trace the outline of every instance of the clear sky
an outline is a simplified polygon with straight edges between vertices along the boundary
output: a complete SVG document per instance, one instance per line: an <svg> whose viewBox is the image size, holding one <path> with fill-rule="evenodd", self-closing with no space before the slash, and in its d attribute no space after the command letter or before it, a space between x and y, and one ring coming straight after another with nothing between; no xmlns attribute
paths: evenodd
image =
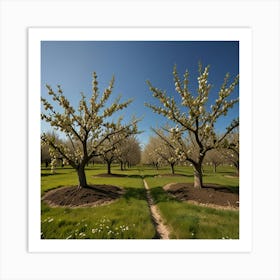
<svg viewBox="0 0 280 280"><path fill-rule="evenodd" d="M196 95L198 68L198 62L201 61L204 66L210 65L209 82L214 86L210 92L209 102L215 100L226 73L230 72L231 82L239 72L239 43L235 41L118 41L41 41L41 95L49 100L45 85L50 84L55 91L56 85L60 84L65 94L72 104L78 105L81 91L90 98L91 92L92 73L95 71L98 75L99 87L101 94L108 85L111 78L115 74L115 85L112 95L112 100L120 94L123 101L133 97L134 102L120 113L128 120L133 115L144 118L139 124L139 129L145 131L138 138L142 144L147 143L152 127L158 127L166 123L166 119L152 112L152 110L144 106L145 102L157 104L145 81L150 80L155 87L166 90L167 94L176 96L172 72L175 63L181 78L187 68L190 73L190 90ZM232 119L239 115L239 106L235 105L228 115L219 121L216 127L217 131L222 132ZM240 93L237 87L232 96L236 98ZM42 123L42 131L50 130L46 124Z"/></svg>

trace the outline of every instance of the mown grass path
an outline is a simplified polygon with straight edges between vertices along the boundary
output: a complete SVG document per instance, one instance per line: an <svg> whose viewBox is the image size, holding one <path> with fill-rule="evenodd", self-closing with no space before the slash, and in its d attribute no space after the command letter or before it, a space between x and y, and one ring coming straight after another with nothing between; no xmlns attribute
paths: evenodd
<svg viewBox="0 0 280 280"><path fill-rule="evenodd" d="M162 217L157 207L154 202L148 185L146 181L143 179L144 184L147 196L147 200L151 215L153 223L154 223L156 232L156 236L160 239L169 239L169 237L170 233L168 227L164 225Z"/></svg>

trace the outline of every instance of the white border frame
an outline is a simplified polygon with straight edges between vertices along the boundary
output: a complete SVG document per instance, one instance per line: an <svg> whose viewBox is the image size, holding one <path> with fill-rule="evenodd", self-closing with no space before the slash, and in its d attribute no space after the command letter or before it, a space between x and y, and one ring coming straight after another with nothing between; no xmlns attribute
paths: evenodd
<svg viewBox="0 0 280 280"><path fill-rule="evenodd" d="M216 280L234 279L263 280L280 280L280 245L279 238L280 234L279 145L279 120L280 86L279 82L280 70L279 66L280 32L280 4L278 0L163 0L100 1L80 0L62 0L58 1L46 0L35 1L29 0L0 0L0 72L1 76L0 91L0 142L1 146L0 161L0 280L24 279L33 280L52 280L65 279L70 280L109 279L132 280L149 279L165 280L169 279ZM144 26L233 27L251 27L253 34L252 40L253 50L253 140L253 241L251 253L221 253L153 254L149 253L135 254L95 254L83 253L69 254L46 253L28 253L27 248L27 170L24 163L27 158L27 114L28 110L27 97L27 28L33 26L42 27L46 26L59 27L115 26ZM12 167L15 163L15 158L19 159L21 168L17 168L17 173ZM270 192L262 192L263 187L270 188ZM265 145L265 152L260 153ZM270 165L262 165L267 161Z"/></svg>
<svg viewBox="0 0 280 280"><path fill-rule="evenodd" d="M29 170L29 252L36 252L250 252L252 243L251 229L252 213L251 201L252 181L252 151L251 146L252 140L251 79L252 64L251 59L252 50L251 43L251 30L247 28L189 28L181 27L147 28L140 27L136 28L29 28ZM58 41L56 40L67 41L151 41L239 41L239 49L240 57L239 66L241 79L239 88L240 101L240 145L241 149L240 154L240 223L239 240L233 240L106 240L52 240L40 239L40 136L40 97L41 41Z"/></svg>

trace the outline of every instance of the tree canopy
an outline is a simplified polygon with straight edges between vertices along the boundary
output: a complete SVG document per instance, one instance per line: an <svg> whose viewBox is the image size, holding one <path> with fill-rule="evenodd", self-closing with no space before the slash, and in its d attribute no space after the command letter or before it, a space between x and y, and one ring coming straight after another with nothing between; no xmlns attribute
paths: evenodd
<svg viewBox="0 0 280 280"><path fill-rule="evenodd" d="M215 124L220 117L226 116L228 112L239 100L239 98L229 99L230 95L238 84L239 80L238 74L231 83L229 83L230 75L227 73L221 86L214 103L209 106L208 102L210 91L212 87L208 80L210 66L203 67L199 62L197 81L198 85L196 94L191 93L189 89L189 71L185 72L181 81L175 64L173 71L175 89L179 96L180 102L176 101L174 97L164 91L154 87L150 81L147 82L148 86L154 97L160 101L160 105L156 105L148 103L145 104L156 113L164 116L171 121L175 126L171 127L169 126L153 129L156 134L175 150L180 160L184 160L190 162L194 168L194 186L199 188L203 186L202 181L202 171L201 169L203 160L207 152L220 146L230 132L239 126L239 119L233 119L223 133L218 135L215 130ZM171 133L171 139L168 137Z"/></svg>
<svg viewBox="0 0 280 280"><path fill-rule="evenodd" d="M94 71L92 83L92 94L88 101L82 92L78 110L74 108L64 94L60 85L57 86L57 92L54 91L50 85L47 85L48 95L51 96L53 101L62 111L56 110L54 105L43 97L41 99L45 112L41 113L41 118L48 123L56 130L63 134L68 140L68 144L56 141L55 137L51 137L50 134L43 133L41 137L42 141L49 146L51 151L58 154L69 164L78 171L79 183L82 188L87 186L84 170L85 165L94 157L114 149L113 145L108 145L108 143L116 143L115 139L121 140L131 135L138 133L137 124L139 119L132 118L129 123L123 124L121 116L116 120L112 117L115 113L124 109L133 101L129 100L120 103L120 97L117 97L111 105L107 105L108 100L112 93L115 80L113 76L107 88L103 92L100 96L98 84L97 75Z"/></svg>

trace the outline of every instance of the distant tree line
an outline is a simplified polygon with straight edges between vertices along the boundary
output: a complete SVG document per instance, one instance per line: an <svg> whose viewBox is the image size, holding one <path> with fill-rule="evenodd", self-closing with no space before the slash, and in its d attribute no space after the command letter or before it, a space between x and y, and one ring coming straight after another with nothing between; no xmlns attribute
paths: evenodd
<svg viewBox="0 0 280 280"><path fill-rule="evenodd" d="M168 145L161 137L157 136L152 136L149 140L142 153L142 164L152 166L157 169L163 166L169 166L170 168L171 174L175 175L175 166L179 166L186 165L185 161L180 159L176 154L175 150ZM218 148L212 149L207 152L203 160L202 165L212 166L214 174L217 170L217 166L228 165L235 167L236 173L238 176L239 172L239 133L237 129L230 134L225 139L222 145ZM186 163L191 166L191 163Z"/></svg>

